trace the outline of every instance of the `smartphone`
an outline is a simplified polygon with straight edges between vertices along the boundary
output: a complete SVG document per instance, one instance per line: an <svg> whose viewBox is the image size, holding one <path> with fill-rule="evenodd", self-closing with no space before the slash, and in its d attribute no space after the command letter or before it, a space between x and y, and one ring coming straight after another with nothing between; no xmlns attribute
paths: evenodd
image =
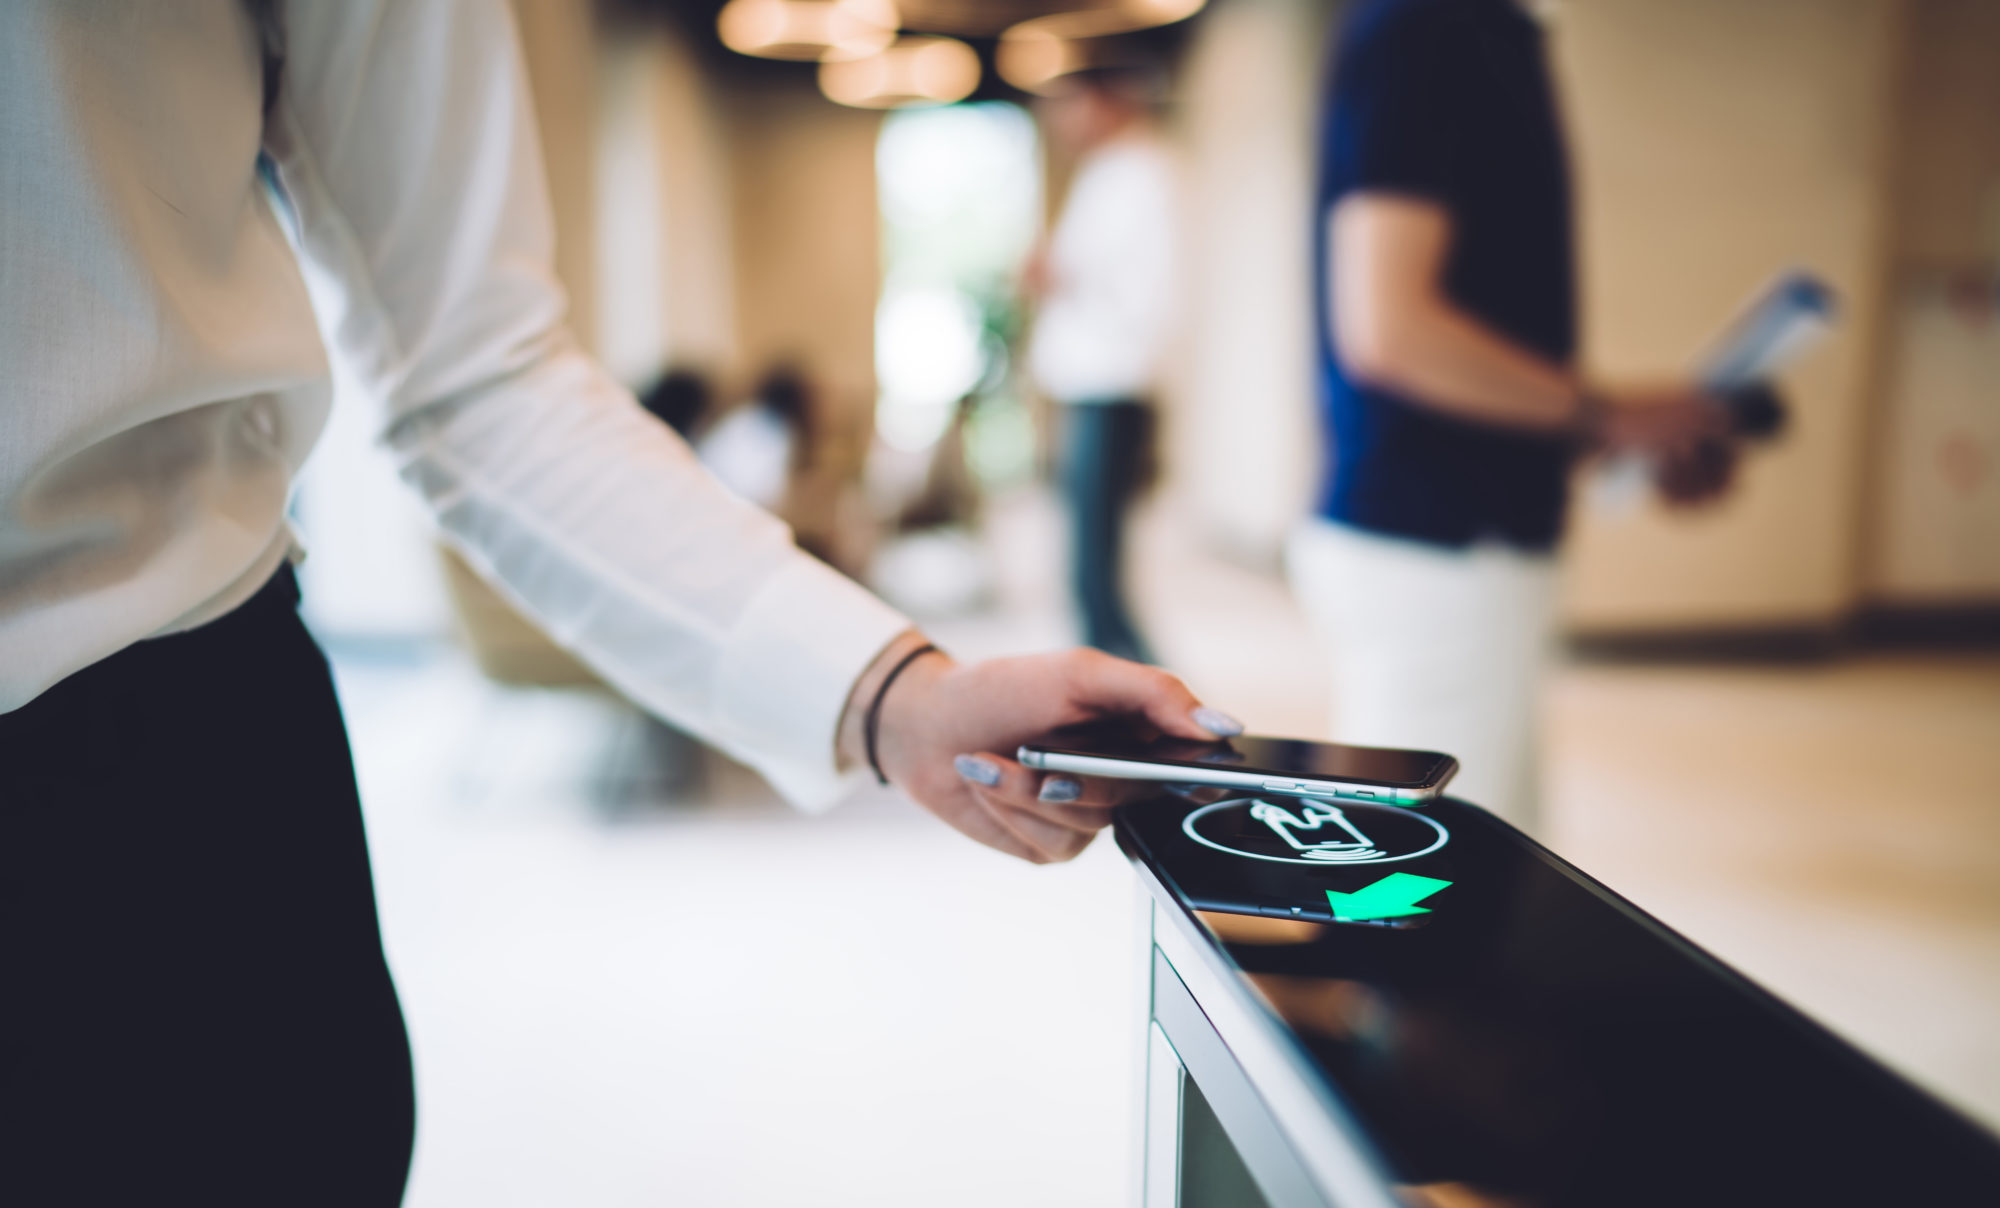
<svg viewBox="0 0 2000 1208"><path fill-rule="evenodd" d="M1242 736L1222 741L1200 742L1168 737L1127 722L1100 722L1065 728L1020 747L1016 757L1024 766L1040 770L1122 779L1155 781L1305 797L1374 801L1397 805L1417 805L1436 797L1458 769L1456 758L1437 752L1350 746L1276 737Z"/></svg>

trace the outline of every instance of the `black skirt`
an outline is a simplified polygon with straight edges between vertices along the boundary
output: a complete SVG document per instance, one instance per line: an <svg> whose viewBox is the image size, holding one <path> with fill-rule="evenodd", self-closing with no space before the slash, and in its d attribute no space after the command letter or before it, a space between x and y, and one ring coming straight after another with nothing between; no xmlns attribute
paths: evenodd
<svg viewBox="0 0 2000 1208"><path fill-rule="evenodd" d="M141 642L76 674L0 721L0 1130L0 1201L15 1204L391 1205L400 1201L415 1132L412 1074L403 1021L381 948L368 856L346 735L325 659L297 615L298 590L288 567L248 602L221 620L183 634Z"/></svg>

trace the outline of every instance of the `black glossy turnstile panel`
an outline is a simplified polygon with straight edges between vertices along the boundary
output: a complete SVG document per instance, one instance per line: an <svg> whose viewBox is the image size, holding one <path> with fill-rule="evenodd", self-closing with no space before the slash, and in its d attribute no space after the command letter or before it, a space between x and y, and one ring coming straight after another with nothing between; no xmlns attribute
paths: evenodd
<svg viewBox="0 0 2000 1208"><path fill-rule="evenodd" d="M1484 812L1450 800L1416 811L1275 801L1276 811L1163 797L1120 809L1119 843L1161 883L1253 1000L1288 1033L1298 1061L1349 1110L1399 1185L1453 1188L1482 1202L1559 1205L1988 1203L2000 1198L2000 1143Z"/></svg>

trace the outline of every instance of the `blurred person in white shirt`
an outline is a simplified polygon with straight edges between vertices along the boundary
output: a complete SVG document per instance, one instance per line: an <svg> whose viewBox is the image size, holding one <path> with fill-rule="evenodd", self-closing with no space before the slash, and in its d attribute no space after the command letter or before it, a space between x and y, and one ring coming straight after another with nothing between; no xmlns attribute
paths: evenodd
<svg viewBox="0 0 2000 1208"><path fill-rule="evenodd" d="M1177 171L1153 116L1154 75L1137 67L1087 69L1064 77L1038 109L1049 139L1079 161L1055 229L1024 271L1023 288L1039 304L1027 362L1037 387L1059 406L1060 422L1060 483L1072 519L1071 582L1087 644L1125 658L1152 662L1150 650L1130 612L1121 581L1126 513L1147 465L1154 430L1152 400L1177 316Z"/></svg>
<svg viewBox="0 0 2000 1208"><path fill-rule="evenodd" d="M329 412L331 351L381 410L381 442L454 545L556 638L639 704L752 764L803 809L826 809L870 771L973 839L1037 863L1073 857L1109 819L1110 786L1028 772L1006 754L1051 726L1128 712L1188 738L1240 731L1166 674L1083 650L962 666L929 645L904 617L795 547L786 526L723 488L572 340L551 262L552 224L517 34L505 0L180 1L20 0L0 6L0 582L0 893L8 959L0 1102L10 1159L0 1166L0 1202L387 1205L401 1199L415 1122L408 1044L381 947L353 768L326 663L297 616L286 500Z"/></svg>

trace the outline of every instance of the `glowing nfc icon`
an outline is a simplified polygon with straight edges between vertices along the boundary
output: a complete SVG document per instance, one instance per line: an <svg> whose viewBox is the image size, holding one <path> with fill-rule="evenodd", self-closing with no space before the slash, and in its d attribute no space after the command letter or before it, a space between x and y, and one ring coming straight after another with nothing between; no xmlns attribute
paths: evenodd
<svg viewBox="0 0 2000 1208"><path fill-rule="evenodd" d="M1432 817L1412 810L1356 803L1337 805L1316 801L1279 801L1245 798L1214 803L1189 813L1183 824L1184 833L1205 846L1234 855L1277 862L1323 866L1385 863L1411 859L1437 851L1449 841L1448 831Z"/></svg>
<svg viewBox="0 0 2000 1208"><path fill-rule="evenodd" d="M1267 801L1259 801L1250 808L1250 817L1264 824L1308 860L1343 863L1365 862L1379 859L1382 854L1369 838L1348 821L1344 811L1338 807L1316 804L1305 804L1302 818L1294 815L1289 809ZM1319 833L1330 823L1337 829L1333 837L1312 843L1302 842L1297 836L1300 831ZM1340 833L1350 837L1347 841L1340 838Z"/></svg>

